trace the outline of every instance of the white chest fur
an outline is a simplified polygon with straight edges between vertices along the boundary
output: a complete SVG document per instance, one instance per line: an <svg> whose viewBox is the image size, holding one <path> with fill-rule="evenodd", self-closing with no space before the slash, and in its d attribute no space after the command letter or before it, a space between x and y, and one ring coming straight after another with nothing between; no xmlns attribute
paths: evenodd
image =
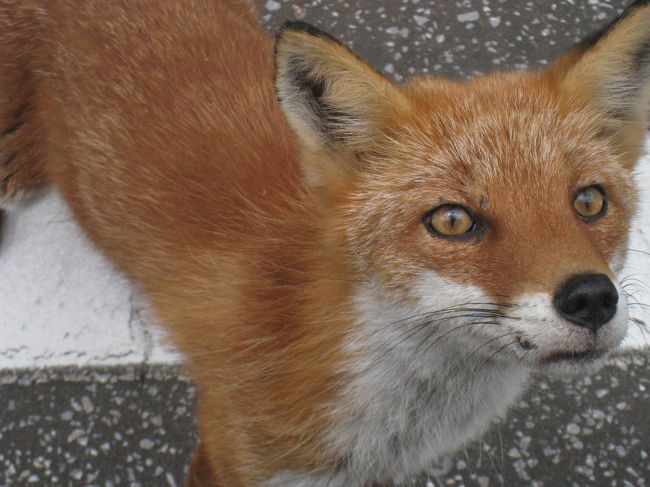
<svg viewBox="0 0 650 487"><path fill-rule="evenodd" d="M361 377L354 386L357 390L352 407L353 413L333 431L330 437L339 452L344 453L347 460L345 466L335 473L315 477L304 473L286 473L265 484L266 487L369 487L375 483L382 485L398 485L412 476L425 471L441 455L455 450L484 432L491 422L505 413L508 407L522 390L529 372L486 365L482 370L450 369L445 374L425 380L416 373L405 380L398 370L386 368ZM402 372L409 373L405 367Z"/></svg>
<svg viewBox="0 0 650 487"><path fill-rule="evenodd" d="M299 473L282 475L269 482L266 486L303 487L364 487L376 484L398 484L427 469L441 455L454 451L486 430L492 421L504 415L507 409L522 391L530 373L526 366L486 359L485 354L477 353L475 344L452 332L439 341L428 332L440 323L428 323L419 327L417 319L407 319L419 311L405 310L389 304L371 289L361 289L357 297L356 305L360 320L358 328L352 333L346 345L353 361L345 367L350 379L339 401L339 419L327 437L331 447L345 461L340 470L329 475L315 477ZM443 297L437 282L436 303L427 298L422 300L422 310L440 309L462 303L485 301L485 297L476 289L446 284ZM447 314L440 337L454 327L454 317ZM424 292L427 297L432 295L429 289Z"/></svg>
<svg viewBox="0 0 650 487"><path fill-rule="evenodd" d="M415 355L406 359L390 352L376 353L368 359L346 391L346 419L332 431L331 440L348 459L346 473L348 478L340 485L363 486L372 482L398 484L425 470L441 455L452 452L484 432L492 421L504 415L507 409L522 391L529 374L527 367L518 368L503 363L487 361L481 356L468 357L474 349L460 350L447 341L418 360Z"/></svg>

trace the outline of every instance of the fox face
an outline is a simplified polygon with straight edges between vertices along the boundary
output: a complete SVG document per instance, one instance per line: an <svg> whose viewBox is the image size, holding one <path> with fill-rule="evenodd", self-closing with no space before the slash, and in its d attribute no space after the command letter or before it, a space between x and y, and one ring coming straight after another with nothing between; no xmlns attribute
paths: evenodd
<svg viewBox="0 0 650 487"><path fill-rule="evenodd" d="M426 98L441 98L417 81L409 88L419 122L406 133L391 136L379 153L389 158L374 163L385 169L365 176L343 211L349 233L347 244L355 256L364 256L367 274L373 276L383 295L394 296L397 301L413 303L415 314L452 307L466 308L465 317L439 327L434 334L423 325L421 333L405 326L420 350L436 340L459 340L478 352L560 372L582 372L593 369L604 353L617 345L625 332L627 320L625 296L614 276L626 249L627 226L636 201L630 168L599 131L598 121L586 110L572 110L559 93L546 92L536 76L515 75L503 94L503 80L496 86L488 79L459 88L450 86L449 102L423 114Z"/></svg>
<svg viewBox="0 0 650 487"><path fill-rule="evenodd" d="M646 86L636 87L624 96L638 96L636 103L622 99L613 86L644 74L648 67L631 59L639 59L629 34L648 22L642 9L631 10L620 23L577 47L550 69L541 72L488 75L463 84L434 78L415 79L402 87L392 84L327 35L294 23L284 30L278 44L278 93L301 144L305 179L320 196L350 264L369 281L360 300L367 313L389 316L403 323L387 333L387 347L393 342L404 348L433 349L436 341L457 342L480 355L563 373L593 371L624 336L627 324L626 295L614 276L625 256L628 226L636 204L632 172L641 141L638 124L645 124L645 114L638 110L647 96ZM620 69L611 74L612 49L618 53Z"/></svg>
<svg viewBox="0 0 650 487"><path fill-rule="evenodd" d="M426 159L434 164L423 164L406 154L421 154L416 147L408 148L398 160L415 176L410 182L400 178L399 169L392 168L362 184L364 190L345 211L350 220L346 227L353 229L348 241L354 255L366 256L367 271L383 290L378 294L394 296L400 302L413 303L415 314L452 307L467 309L460 321L453 320L432 334L423 330L412 335L420 349L445 335L445 339L467 341L470 348L536 366L578 372L590 367L591 359L616 346L624 334L627 319L624 294L612 275L623 253L634 193L629 172L586 127L579 132L574 121L564 120L548 106L545 114L530 106L502 117L484 112L473 120L462 120L448 139L436 138L439 146L430 148ZM583 216L576 208L582 198L594 197L602 207L595 216ZM517 128L517 136L503 137L513 123ZM587 300L582 306L565 300ZM571 134L564 141L557 133ZM359 212L358 200L366 202ZM416 331L406 326L404 334Z"/></svg>

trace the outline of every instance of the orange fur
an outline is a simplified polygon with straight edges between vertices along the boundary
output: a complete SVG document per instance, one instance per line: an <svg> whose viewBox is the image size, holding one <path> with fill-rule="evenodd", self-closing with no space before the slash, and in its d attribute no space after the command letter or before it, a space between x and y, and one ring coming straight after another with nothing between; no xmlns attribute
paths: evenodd
<svg viewBox="0 0 650 487"><path fill-rule="evenodd" d="M327 472L346 462L325 441L330 427L345 410L339 402L352 360L344 340L358 325L353 303L354 287L377 275L387 293L408 301L410 284L423 269L432 269L456 283L477 286L502 301L529 291L547 291L575 272L596 271L612 275L608 264L625 246L625 235L634 206L631 166L639 153L626 148L640 143L642 116L611 128L598 91L599 73L578 49L544 72L488 75L465 84L429 78L416 79L401 87L384 79L341 46L298 32L286 32L280 58L301 50L312 56L304 66L333 81L323 96L328 103L348 107L363 124L358 131L339 130L327 144L289 113L301 153L273 91L273 45L257 28L251 7L242 0L142 1L73 0L4 2L0 2L0 29L10 34L0 39L0 128L10 131L2 140L0 155L17 166L17 178L8 179L7 198L50 181L59 188L90 238L139 286L185 356L198 387L200 447L191 474L190 485L251 486L285 470ZM484 242L434 241L421 223L422 215L444 201L462 204L488 216L493 225ZM597 181L607 188L611 211L599 225L585 226L572 212L570 194ZM586 84L592 91L575 95Z"/></svg>
<svg viewBox="0 0 650 487"><path fill-rule="evenodd" d="M327 416L323 412L336 386L338 356L335 348L345 322L343 312L331 312L345 300L345 281L323 279L319 276L347 277L316 240L322 231L313 205L299 182L294 143L276 103L272 85L272 42L255 27L244 2L230 1L196 3L179 17L176 4L151 1L125 4L109 2L55 2L44 12L34 8L32 25L60 26L48 29L49 47L35 52L32 64L50 72L31 115L38 124L48 125L39 135L47 147L47 177L58 186L91 239L144 290L161 321L169 326L174 340L187 357L201 395L201 436L218 467L219 485L248 485L284 465L323 463L315 446ZM7 4L2 14L14 15ZM215 38L226 44L215 48Z"/></svg>

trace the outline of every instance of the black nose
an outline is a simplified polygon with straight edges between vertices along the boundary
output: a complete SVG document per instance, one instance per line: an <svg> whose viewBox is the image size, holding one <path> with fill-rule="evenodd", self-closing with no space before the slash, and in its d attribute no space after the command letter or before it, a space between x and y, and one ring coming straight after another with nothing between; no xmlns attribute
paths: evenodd
<svg viewBox="0 0 650 487"><path fill-rule="evenodd" d="M580 326L588 328L595 332L615 315L617 307L618 295L617 291L610 279L604 274L589 273L571 276L560 286L555 295L554 304L559 313L568 320Z"/></svg>

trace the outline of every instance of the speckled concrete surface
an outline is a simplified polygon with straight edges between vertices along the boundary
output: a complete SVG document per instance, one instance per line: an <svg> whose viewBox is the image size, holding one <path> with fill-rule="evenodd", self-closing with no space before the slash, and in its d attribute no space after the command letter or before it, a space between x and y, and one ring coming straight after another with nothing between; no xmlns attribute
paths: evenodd
<svg viewBox="0 0 650 487"><path fill-rule="evenodd" d="M49 370L47 380L31 371L15 372L12 377L0 376L0 445L0 486L172 487L182 486L193 445L192 416L194 389L176 367L159 367L150 370L141 368L76 370L70 368ZM635 351L616 357L598 375L573 381L538 378L508 417L481 440L467 446L464 452L441 460L428 477L413 480L413 487L544 487L644 487L650 484L650 352Z"/></svg>
<svg viewBox="0 0 650 487"><path fill-rule="evenodd" d="M387 0L376 2L365 0L319 0L305 1L257 0L264 23L272 29L288 19L296 19L311 23L343 40L379 69L398 80L413 74L429 73L461 79L496 69L521 69L544 66L561 54L564 50L613 18L627 2L614 0L571 0L559 2L540 0L521 1L517 0Z"/></svg>
<svg viewBox="0 0 650 487"><path fill-rule="evenodd" d="M181 487L187 474L187 462L194 445L192 414L194 403L193 389L188 380L181 379L177 369L171 368L151 374L140 368L126 368L117 373L109 369L94 369L91 374L72 369L51 370L46 381L41 374L35 384L32 372L16 372L13 382L0 385L0 409L2 413L0 424L0 486L14 486L159 487Z"/></svg>
<svg viewBox="0 0 650 487"><path fill-rule="evenodd" d="M0 436L0 486L181 486L192 445L191 412L194 399L192 388L173 365L178 357L161 347L141 319L132 290L105 264L94 260L84 245L60 246L48 240L53 234L33 235L45 240L39 253L19 261L7 259L8 245L19 245L22 230L33 221L40 221L63 240L78 231L63 213L51 213L59 201L52 195L8 219L10 230L0 248L1 302L5 310L0 320ZM340 38L387 75L399 81L412 74L429 73L463 79L492 69L542 67L575 42L614 16L625 2L592 0L559 2L506 0L380 0L332 0L292 1L258 0L264 24L270 31L289 18L310 22ZM477 486L622 487L650 485L650 351L639 349L618 358L598 376L567 382L540 378L512 415L490 434L457 456L442 461L429 479L414 479L414 486ZM65 283L34 273L33 282L10 283L6 278L8 266L20 270L36 259L40 268L61 267ZM34 298L25 308L44 324L37 330L28 319L20 322L22 329L11 328L20 318L5 311L20 288ZM649 211L646 197L646 208L636 223L631 247L643 251L650 249ZM638 273L647 284L650 264L643 252L633 252L634 259L627 273ZM76 287L95 289L91 295L59 296L59 291ZM62 314L82 323L70 332L57 326ZM650 183L650 164L645 160L640 181ZM633 346L643 346L643 334L637 330ZM17 370L11 367L29 367L48 366L47 370ZM45 306L39 297L56 297ZM83 368L57 368L76 363ZM640 300L650 303L642 288ZM96 368L108 364L122 364L111 368ZM52 349L52 343L62 343L62 348ZM46 287L34 291L39 282Z"/></svg>

